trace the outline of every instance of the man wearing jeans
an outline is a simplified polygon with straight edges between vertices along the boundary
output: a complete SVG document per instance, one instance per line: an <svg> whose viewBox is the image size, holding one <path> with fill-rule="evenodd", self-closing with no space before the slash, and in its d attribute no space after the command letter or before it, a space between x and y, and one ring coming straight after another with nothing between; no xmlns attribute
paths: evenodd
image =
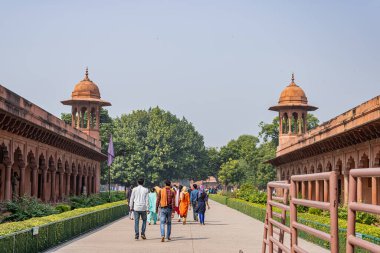
<svg viewBox="0 0 380 253"><path fill-rule="evenodd" d="M149 192L147 188L143 187L144 181L144 179L139 179L138 182L138 186L134 188L133 188L130 200L130 212L134 212L135 228L135 240L139 239L139 221L141 216L142 221L141 236L141 237L144 241L146 238L145 234L147 217L147 211L149 214L148 205L148 194Z"/></svg>
<svg viewBox="0 0 380 253"><path fill-rule="evenodd" d="M196 211L198 198L198 193L197 184L193 184L193 190L191 192L190 196L190 200L193 210L193 215L194 221L198 221L198 215Z"/></svg>
<svg viewBox="0 0 380 253"><path fill-rule="evenodd" d="M174 216L175 206L175 193L172 189L171 187L171 183L168 179L165 182L165 187L161 189L157 197L156 208L156 212L158 212L158 208L161 207L160 223L161 237L161 242L165 242L165 224L167 224L167 240L171 240L170 236L171 234L171 219L173 214Z"/></svg>

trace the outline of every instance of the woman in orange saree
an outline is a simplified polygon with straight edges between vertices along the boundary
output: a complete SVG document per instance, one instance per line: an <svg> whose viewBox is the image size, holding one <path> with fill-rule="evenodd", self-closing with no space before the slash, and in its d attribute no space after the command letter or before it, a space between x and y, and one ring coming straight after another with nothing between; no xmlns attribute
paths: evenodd
<svg viewBox="0 0 380 253"><path fill-rule="evenodd" d="M191 209L190 202L190 197L186 186L184 186L180 194L180 200L179 209L180 217L183 218L183 224L184 226L186 224L187 214L188 211L190 207Z"/></svg>

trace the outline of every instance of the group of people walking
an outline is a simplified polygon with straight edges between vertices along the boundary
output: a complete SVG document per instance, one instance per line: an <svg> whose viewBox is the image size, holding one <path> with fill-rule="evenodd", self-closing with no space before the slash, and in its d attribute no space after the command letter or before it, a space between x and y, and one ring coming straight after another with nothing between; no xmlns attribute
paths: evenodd
<svg viewBox="0 0 380 253"><path fill-rule="evenodd" d="M199 221L200 225L205 225L205 213L207 208L210 209L208 201L208 196L202 184L199 188L195 183L191 189L189 189L185 186L172 186L170 180L166 180L164 187L161 188L157 186L149 190L143 186L144 184L144 179L138 179L138 186L128 191L128 202L130 209L131 219L134 219L135 227L135 237L136 241L140 237L145 240L146 223L155 225L159 219L160 224L161 240L163 243L166 239L170 241L171 239L171 227L172 219L177 213L178 217L178 221L183 223L184 226L187 222L188 209L189 210L193 209L193 217L194 221ZM139 224L140 219L142 220L141 235L139 231Z"/></svg>

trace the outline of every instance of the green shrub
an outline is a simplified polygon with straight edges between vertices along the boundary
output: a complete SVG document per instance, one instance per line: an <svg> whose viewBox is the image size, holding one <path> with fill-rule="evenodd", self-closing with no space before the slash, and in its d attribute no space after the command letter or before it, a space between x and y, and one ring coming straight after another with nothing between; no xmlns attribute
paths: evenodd
<svg viewBox="0 0 380 253"><path fill-rule="evenodd" d="M51 205L45 204L41 202L35 198L24 196L25 197L20 197L12 201L7 202L5 207L7 211L12 213L3 219L3 222L10 221L21 221L29 219L33 217L40 217L58 213L58 211L53 207Z"/></svg>
<svg viewBox="0 0 380 253"><path fill-rule="evenodd" d="M73 210L57 214L55 214L43 217L37 217L22 221L15 222L11 222L0 224L0 236L1 236L22 230L39 226L53 222L82 215L83 214L106 209L111 207L120 206L126 206L125 201L117 201L119 202L108 203L94 207L80 208Z"/></svg>
<svg viewBox="0 0 380 253"><path fill-rule="evenodd" d="M363 224L372 225L376 224L378 221L378 219L374 215L367 213L361 212L357 212L356 217L356 221Z"/></svg>
<svg viewBox="0 0 380 253"><path fill-rule="evenodd" d="M64 204L60 204L56 206L55 205L55 209L59 211L60 213L69 211L71 210L71 206Z"/></svg>
<svg viewBox="0 0 380 253"><path fill-rule="evenodd" d="M338 218L342 219L347 220L348 216L348 209L345 207L339 207L338 210Z"/></svg>
<svg viewBox="0 0 380 253"><path fill-rule="evenodd" d="M73 210L78 208L82 208L95 206L105 204L107 201L104 199L98 194L92 194L94 195L87 196L83 195L79 196L74 196L69 198L70 205Z"/></svg>
<svg viewBox="0 0 380 253"><path fill-rule="evenodd" d="M317 208L310 207L308 211L308 213L316 215L321 215L322 214L322 210Z"/></svg>
<svg viewBox="0 0 380 253"><path fill-rule="evenodd" d="M243 184L240 188L236 193L236 197L243 200L254 203L258 203L265 204L267 200L267 193L265 192L260 191L252 185L250 184Z"/></svg>

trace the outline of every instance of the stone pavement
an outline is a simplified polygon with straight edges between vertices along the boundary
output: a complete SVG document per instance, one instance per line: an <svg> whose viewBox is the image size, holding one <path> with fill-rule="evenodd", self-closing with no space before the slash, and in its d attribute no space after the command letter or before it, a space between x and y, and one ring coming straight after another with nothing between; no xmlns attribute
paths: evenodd
<svg viewBox="0 0 380 253"><path fill-rule="evenodd" d="M240 250L245 253L260 253L261 249L263 234L263 223L252 218L235 210L210 200L211 209L206 212L206 225L202 226L197 223L191 222L184 226L176 221L173 221L172 230L172 241L162 243L160 240L159 225L147 225L147 230L146 232L147 240L134 240L133 222L127 218L124 218L115 222L51 250L48 252L58 252L63 253L68 252L73 253L92 252L120 252L143 253L191 253L225 253L239 253ZM300 240L300 244L304 249L308 249L310 253L324 253L328 251L310 243Z"/></svg>

